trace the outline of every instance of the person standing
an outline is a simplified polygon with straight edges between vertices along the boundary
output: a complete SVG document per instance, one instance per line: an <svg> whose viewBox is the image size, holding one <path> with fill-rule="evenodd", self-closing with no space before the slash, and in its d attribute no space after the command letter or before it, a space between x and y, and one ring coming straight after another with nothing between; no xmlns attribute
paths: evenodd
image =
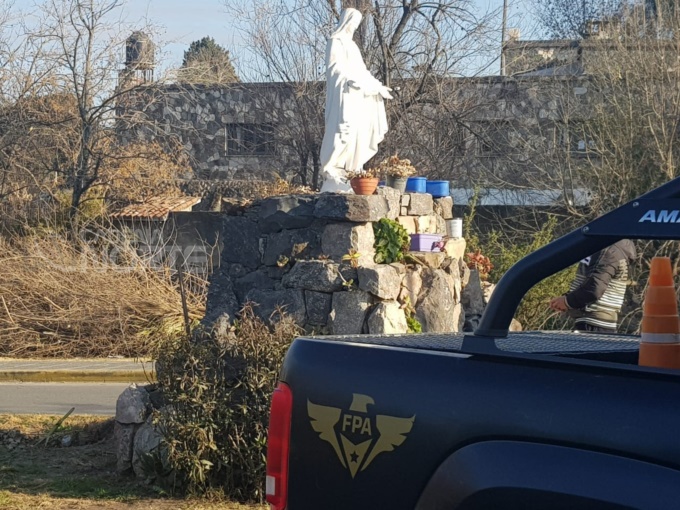
<svg viewBox="0 0 680 510"><path fill-rule="evenodd" d="M326 51L326 84L325 131L320 152L320 160L323 182L321 192L350 192L351 189L345 178L348 171L356 172L362 170L364 164L377 153L379 143L383 140L388 128L384 99L392 99L391 90L371 75L364 62L360 51L353 39L353 34L361 23L362 15L357 9L347 8L342 13L337 27L328 40Z"/></svg>
<svg viewBox="0 0 680 510"><path fill-rule="evenodd" d="M608 333L616 333L618 317L622 306L626 289L629 279L630 268L636 258L636 250L633 241L625 239L618 242L593 254L580 262L575 276L568 293L550 300L550 307L554 310L566 313L575 320L575 330L580 331Z"/></svg>

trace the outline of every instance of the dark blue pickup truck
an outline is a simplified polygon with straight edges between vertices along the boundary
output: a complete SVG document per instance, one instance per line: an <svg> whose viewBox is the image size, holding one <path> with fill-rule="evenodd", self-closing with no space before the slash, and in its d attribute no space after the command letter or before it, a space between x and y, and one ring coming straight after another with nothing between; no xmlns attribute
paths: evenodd
<svg viewBox="0 0 680 510"><path fill-rule="evenodd" d="M392 509L448 510L497 509L603 509L680 509L680 371L637 366L640 337L547 332L508 333L508 326L523 295L537 282L619 239L680 239L680 224L662 220L680 209L680 180L675 180L588 224L530 255L511 269L499 283L475 334L298 338L287 354L272 404L267 473L267 497L273 509Z"/></svg>

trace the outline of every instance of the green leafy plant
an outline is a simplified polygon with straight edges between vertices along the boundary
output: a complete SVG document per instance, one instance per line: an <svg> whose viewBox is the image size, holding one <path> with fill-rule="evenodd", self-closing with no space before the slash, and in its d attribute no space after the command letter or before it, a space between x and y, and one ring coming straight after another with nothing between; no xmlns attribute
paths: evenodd
<svg viewBox="0 0 680 510"><path fill-rule="evenodd" d="M362 254L355 249L351 248L349 252L342 257L342 261L349 263L352 268L356 268L359 267L359 261L362 255Z"/></svg>
<svg viewBox="0 0 680 510"><path fill-rule="evenodd" d="M414 333L422 333L422 326L420 322L415 318L415 309L408 294L403 299L401 303L401 307L404 311L409 332Z"/></svg>
<svg viewBox="0 0 680 510"><path fill-rule="evenodd" d="M407 315L406 320L409 330L409 332L414 333L422 333L422 327L421 323L414 317L412 316L408 316Z"/></svg>
<svg viewBox="0 0 680 510"><path fill-rule="evenodd" d="M169 344L162 349L157 365L158 385L169 405L156 413L155 418L167 449L168 468L173 470L174 489L191 493L215 494L221 492L228 498L242 502L264 502L265 462L270 399L277 382L283 357L292 340L301 332L292 319L279 311L270 326L256 316L251 306L247 305L241 312L239 319L229 331L221 335L207 333Z"/></svg>
<svg viewBox="0 0 680 510"><path fill-rule="evenodd" d="M401 262L404 260L404 256L408 251L410 243L410 238L405 228L396 221L385 218L381 218L378 222L373 224L375 239L374 247L375 249L375 257L374 259L376 263L386 263Z"/></svg>

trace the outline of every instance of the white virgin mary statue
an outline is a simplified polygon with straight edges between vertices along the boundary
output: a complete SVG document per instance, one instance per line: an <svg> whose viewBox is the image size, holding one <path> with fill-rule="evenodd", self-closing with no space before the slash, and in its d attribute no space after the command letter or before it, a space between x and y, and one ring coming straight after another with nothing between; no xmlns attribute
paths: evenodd
<svg viewBox="0 0 680 510"><path fill-rule="evenodd" d="M342 12L338 25L328 40L326 52L326 85L325 132L320 153L323 183L320 192L351 192L351 188L347 182L346 175L348 171L361 171L365 163L377 152L379 143L383 140L388 128L384 104L384 99L392 99L389 88L373 77L365 65L359 49L353 40L353 35L361 22L362 14L356 9L348 8Z"/></svg>

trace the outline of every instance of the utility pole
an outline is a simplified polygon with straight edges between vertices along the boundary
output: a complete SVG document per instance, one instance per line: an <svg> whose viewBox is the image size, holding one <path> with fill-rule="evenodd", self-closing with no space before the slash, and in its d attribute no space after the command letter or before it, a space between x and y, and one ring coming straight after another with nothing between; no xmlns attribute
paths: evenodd
<svg viewBox="0 0 680 510"><path fill-rule="evenodd" d="M500 72L501 76L506 76L506 57L505 52L506 38L507 22L508 0L503 0L502 24L501 35L501 44L500 67L501 67Z"/></svg>

